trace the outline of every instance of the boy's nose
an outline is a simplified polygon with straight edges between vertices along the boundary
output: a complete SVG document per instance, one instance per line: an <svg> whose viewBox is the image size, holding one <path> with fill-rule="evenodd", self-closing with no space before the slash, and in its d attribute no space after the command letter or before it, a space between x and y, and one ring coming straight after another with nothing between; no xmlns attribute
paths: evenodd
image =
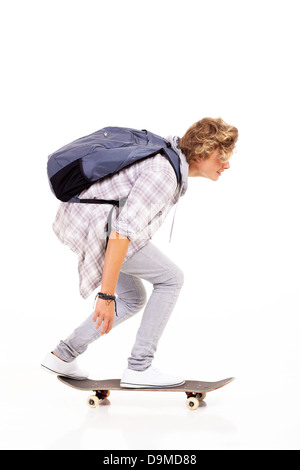
<svg viewBox="0 0 300 470"><path fill-rule="evenodd" d="M230 164L228 160L227 162L225 162L223 166L225 170L226 169L229 169L230 168Z"/></svg>

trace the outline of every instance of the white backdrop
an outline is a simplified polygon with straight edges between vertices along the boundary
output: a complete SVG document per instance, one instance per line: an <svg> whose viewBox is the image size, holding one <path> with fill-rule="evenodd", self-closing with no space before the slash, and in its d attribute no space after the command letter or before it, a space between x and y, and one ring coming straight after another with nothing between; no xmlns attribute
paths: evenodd
<svg viewBox="0 0 300 470"><path fill-rule="evenodd" d="M300 412L297 397L299 386L299 193L299 29L296 0L209 1L179 0L126 1L78 0L14 1L0 3L1 69L1 152L2 156L1 303L0 357L1 369L1 442L3 448L93 448L98 449L299 448ZM185 285L173 316L160 344L156 360L157 366L193 379L216 380L233 375L238 379L227 388L213 394L205 406L193 414L181 409L182 403L177 394L158 400L149 393L149 404L119 392L110 407L104 407L94 414L85 408L81 394L65 388L38 368L42 357L91 312L93 300L84 301L79 297L76 256L57 241L51 227L58 204L49 189L46 173L47 155L66 143L108 125L146 128L160 135L182 135L192 123L206 116L220 117L239 128L240 139L229 169L216 183L200 178L189 179L189 189L178 205L172 244L168 243L172 213L153 241L182 268L185 274ZM140 321L137 316L91 346L81 360L95 378L121 376ZM132 428L132 415L138 423Z"/></svg>

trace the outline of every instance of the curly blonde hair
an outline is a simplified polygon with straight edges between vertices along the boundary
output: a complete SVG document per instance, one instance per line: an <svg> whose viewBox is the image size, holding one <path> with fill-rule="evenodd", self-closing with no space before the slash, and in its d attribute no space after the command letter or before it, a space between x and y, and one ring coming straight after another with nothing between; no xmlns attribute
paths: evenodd
<svg viewBox="0 0 300 470"><path fill-rule="evenodd" d="M238 132L237 128L226 123L220 118L204 118L197 122L190 127L185 134L179 141L179 146L189 162L199 157L206 160L212 152L219 147L221 155L224 160L228 160L232 154L238 138Z"/></svg>

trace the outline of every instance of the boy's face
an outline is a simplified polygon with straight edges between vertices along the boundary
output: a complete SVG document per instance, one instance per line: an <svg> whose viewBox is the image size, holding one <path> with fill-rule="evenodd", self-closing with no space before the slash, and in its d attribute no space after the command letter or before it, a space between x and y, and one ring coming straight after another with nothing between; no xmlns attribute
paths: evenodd
<svg viewBox="0 0 300 470"><path fill-rule="evenodd" d="M198 157L196 160L191 162L189 168L189 176L194 177L203 177L211 179L213 181L217 181L225 169L229 169L230 165L228 161L224 161L220 153L220 149L217 148L208 158L204 160Z"/></svg>

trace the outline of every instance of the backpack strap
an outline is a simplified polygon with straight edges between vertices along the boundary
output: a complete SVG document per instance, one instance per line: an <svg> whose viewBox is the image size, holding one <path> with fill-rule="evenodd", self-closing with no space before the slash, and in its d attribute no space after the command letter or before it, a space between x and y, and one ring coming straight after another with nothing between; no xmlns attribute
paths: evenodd
<svg viewBox="0 0 300 470"><path fill-rule="evenodd" d="M112 216L115 206L114 204L110 211L108 216L106 228L107 234L106 240L105 251L106 251L109 239L112 229ZM126 203L127 197L122 197L118 203L119 204L117 204L120 210L124 207L125 203Z"/></svg>
<svg viewBox="0 0 300 470"><path fill-rule="evenodd" d="M114 200L92 199L79 199L79 198L75 196L69 202L81 203L96 204L100 204L102 205L109 204L113 206L110 211L108 217L106 227L107 236L106 238L105 251L106 251L110 235L112 230L111 225L112 227L112 216L114 208L117 206L121 209L123 208L127 199L127 196L122 198L119 200Z"/></svg>
<svg viewBox="0 0 300 470"><path fill-rule="evenodd" d="M105 204L110 204L115 206L119 206L120 201L115 200L111 200L93 199L81 199L77 198L77 201L72 200L68 202L88 203L91 204L100 204L104 205Z"/></svg>

